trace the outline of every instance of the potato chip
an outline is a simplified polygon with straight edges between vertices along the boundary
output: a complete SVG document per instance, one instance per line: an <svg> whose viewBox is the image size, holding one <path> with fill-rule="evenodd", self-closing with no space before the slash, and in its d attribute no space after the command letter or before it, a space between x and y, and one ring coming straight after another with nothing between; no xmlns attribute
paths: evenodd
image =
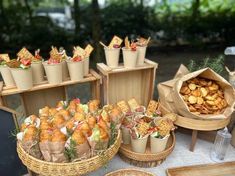
<svg viewBox="0 0 235 176"><path fill-rule="evenodd" d="M191 82L188 86L190 90L195 90L196 89L196 85L192 83Z"/></svg>
<svg viewBox="0 0 235 176"><path fill-rule="evenodd" d="M198 97L202 96L201 95L201 91L200 93L199 89L197 89L193 91L192 90L191 95Z"/></svg>
<svg viewBox="0 0 235 176"><path fill-rule="evenodd" d="M190 104L194 104L197 103L197 97L193 96L189 96L188 100Z"/></svg>
<svg viewBox="0 0 235 176"><path fill-rule="evenodd" d="M207 96L208 92L207 89L202 87L203 88L200 88L201 95L204 97Z"/></svg>
<svg viewBox="0 0 235 176"><path fill-rule="evenodd" d="M213 101L207 100L206 103L207 104L211 106L215 105L215 102Z"/></svg>
<svg viewBox="0 0 235 176"><path fill-rule="evenodd" d="M197 104L201 105L202 103L203 105L204 101L202 97L197 97Z"/></svg>

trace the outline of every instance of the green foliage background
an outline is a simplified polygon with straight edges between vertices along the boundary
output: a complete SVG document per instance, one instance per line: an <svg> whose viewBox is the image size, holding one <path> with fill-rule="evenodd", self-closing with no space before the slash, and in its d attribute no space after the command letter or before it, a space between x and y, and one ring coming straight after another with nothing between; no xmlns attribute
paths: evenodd
<svg viewBox="0 0 235 176"><path fill-rule="evenodd" d="M101 32L99 35L99 39L107 43L109 42L114 34L124 37L128 34L131 38L138 35L151 36L153 40L152 45L185 45L206 46L212 43L227 45L233 44L235 37L235 0L177 0L173 1L168 0L156 1L151 6L147 6L148 0L106 0L103 6L99 9ZM92 3L95 0L79 0L79 20L80 28L78 32L71 31L67 31L57 26L48 18L37 17L33 15L36 10L46 8L64 7L66 5L73 7L73 1L63 0L16 0L12 1L4 0L0 0L0 41L1 52L9 52L13 58L17 50L24 46L28 47L31 51L40 47L45 58L51 45L59 46L63 46L67 49L71 49L73 45L79 44L82 46L89 42L94 42L93 35L95 29L91 29L94 16L91 15L94 10Z"/></svg>

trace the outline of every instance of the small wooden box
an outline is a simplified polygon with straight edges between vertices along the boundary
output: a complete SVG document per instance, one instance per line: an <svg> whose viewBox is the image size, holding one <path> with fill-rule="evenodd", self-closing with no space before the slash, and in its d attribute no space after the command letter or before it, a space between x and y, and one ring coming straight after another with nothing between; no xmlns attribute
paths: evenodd
<svg viewBox="0 0 235 176"><path fill-rule="evenodd" d="M143 66L138 66L134 68L126 68L122 65L116 68L111 68L103 63L98 63L97 68L102 76L102 90L103 104L112 104L117 102L121 100L128 100L134 97L141 104L146 107L153 95L155 82L155 75L158 64L145 58L145 62Z"/></svg>

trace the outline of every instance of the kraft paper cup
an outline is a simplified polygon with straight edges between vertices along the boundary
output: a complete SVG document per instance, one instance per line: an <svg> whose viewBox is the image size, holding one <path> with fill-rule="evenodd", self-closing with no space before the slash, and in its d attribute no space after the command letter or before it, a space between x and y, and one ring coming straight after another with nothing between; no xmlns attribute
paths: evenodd
<svg viewBox="0 0 235 176"><path fill-rule="evenodd" d="M130 144L131 142L131 138L129 130L130 129L122 126L121 128L122 134L122 138L123 144Z"/></svg>
<svg viewBox="0 0 235 176"><path fill-rule="evenodd" d="M123 55L124 67L127 68L135 68L137 63L137 56L138 52L137 51L133 51L130 49L122 48Z"/></svg>
<svg viewBox="0 0 235 176"><path fill-rule="evenodd" d="M10 69L9 67L5 66L0 66L0 71L2 75L3 80L7 88L8 87L15 87L16 85Z"/></svg>
<svg viewBox="0 0 235 176"><path fill-rule="evenodd" d="M68 60L66 61L68 66L70 77L72 81L78 81L83 79L84 75L84 61L75 62Z"/></svg>
<svg viewBox="0 0 235 176"><path fill-rule="evenodd" d="M148 137L148 135L146 135L146 136L142 138L134 139L131 137L131 141L132 151L136 152L137 153L145 153L147 143Z"/></svg>
<svg viewBox="0 0 235 176"><path fill-rule="evenodd" d="M44 80L44 71L42 63L42 61L38 61L40 62L32 62L31 66L32 70L33 78L33 84L39 84L43 82Z"/></svg>
<svg viewBox="0 0 235 176"><path fill-rule="evenodd" d="M88 57L84 59L84 76L87 76L89 73L89 59L90 61L89 57Z"/></svg>
<svg viewBox="0 0 235 176"><path fill-rule="evenodd" d="M120 52L120 48L104 48L105 54L106 62L108 66L113 68L118 67L119 59Z"/></svg>
<svg viewBox="0 0 235 176"><path fill-rule="evenodd" d="M137 50L138 54L137 59L137 65L140 66L144 64L145 57L146 53L146 50L147 46L137 46Z"/></svg>
<svg viewBox="0 0 235 176"><path fill-rule="evenodd" d="M47 79L50 85L51 84L58 84L62 83L62 63L50 64L46 63L48 62L43 62L43 65L46 73Z"/></svg>
<svg viewBox="0 0 235 176"><path fill-rule="evenodd" d="M64 59L64 61L62 61L62 80L65 81L69 78L69 73L67 63Z"/></svg>
<svg viewBox="0 0 235 176"><path fill-rule="evenodd" d="M11 72L15 82L18 89L23 90L27 90L32 88L33 86L33 82L32 69L30 68L26 69L18 68L10 68Z"/></svg>
<svg viewBox="0 0 235 176"><path fill-rule="evenodd" d="M150 136L150 143L151 153L156 153L164 151L166 149L168 138L169 140L169 136L166 137L161 139L160 138L156 138L152 136Z"/></svg>

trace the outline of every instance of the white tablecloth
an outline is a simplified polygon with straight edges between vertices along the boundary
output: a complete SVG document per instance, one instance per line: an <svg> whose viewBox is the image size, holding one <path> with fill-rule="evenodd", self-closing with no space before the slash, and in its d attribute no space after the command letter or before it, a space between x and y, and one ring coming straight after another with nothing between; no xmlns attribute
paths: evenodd
<svg viewBox="0 0 235 176"><path fill-rule="evenodd" d="M191 141L191 136L179 133L177 133L176 136L176 145L174 150L168 158L160 165L156 167L150 168L138 168L153 173L158 176L166 176L166 169L172 167L191 165L199 164L203 164L214 163L210 158L210 151L213 144L209 142L198 139L195 148L194 152L190 152L189 150L189 146ZM102 176L107 173L116 170L124 168L134 168L134 166L124 162L117 154L108 164L107 166L100 169L89 174L87 175L90 176ZM233 148L230 144L225 160L223 161L235 161L235 148Z"/></svg>

